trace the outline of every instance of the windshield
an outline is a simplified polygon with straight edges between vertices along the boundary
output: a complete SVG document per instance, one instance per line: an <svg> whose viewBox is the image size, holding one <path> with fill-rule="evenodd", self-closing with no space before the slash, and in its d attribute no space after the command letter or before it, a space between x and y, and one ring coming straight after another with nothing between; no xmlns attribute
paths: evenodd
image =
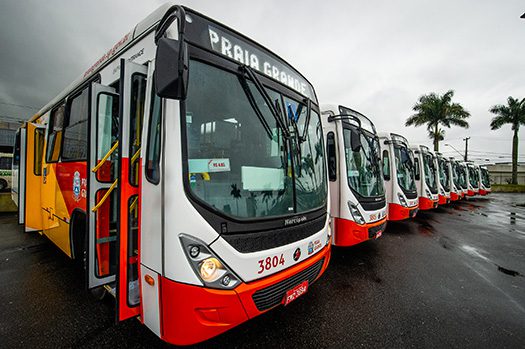
<svg viewBox="0 0 525 349"><path fill-rule="evenodd" d="M462 189L467 189L467 184L466 171L465 167L459 164L456 164L457 168L458 175L459 179L459 184Z"/></svg>
<svg viewBox="0 0 525 349"><path fill-rule="evenodd" d="M379 143L377 138L359 131L353 133L349 127L344 127L343 132L347 170L347 174L349 186L362 197L375 197L384 195L384 187L383 180L380 169ZM352 142L352 134L357 135L361 144L357 150L353 151L351 146Z"/></svg>
<svg viewBox="0 0 525 349"><path fill-rule="evenodd" d="M251 82L238 75L191 59L189 82L185 108L188 178L191 193L207 205L229 216L240 218L268 217L300 213L326 204L326 179L320 121L318 114L312 111L306 140L301 145L301 157L297 156L298 147L293 147L285 138L263 97ZM278 92L267 89L267 93L285 116L281 96ZM299 115L297 123L303 128L306 112ZM303 164L300 172L291 166L300 160Z"/></svg>
<svg viewBox="0 0 525 349"><path fill-rule="evenodd" d="M437 193L437 184L436 173L437 173L434 161L434 158L431 153L425 152L422 153L423 156L423 160L425 180L426 183L432 193Z"/></svg>
<svg viewBox="0 0 525 349"><path fill-rule="evenodd" d="M450 191L450 187L449 166L449 162L442 158L438 160L439 168L439 177L441 185L446 192Z"/></svg>
<svg viewBox="0 0 525 349"><path fill-rule="evenodd" d="M415 173L414 168L414 164L410 153L407 147L398 144L394 144L395 165L396 169L396 174L397 180L399 185L403 191L410 191L412 192L416 190L416 186L414 177Z"/></svg>
<svg viewBox="0 0 525 349"><path fill-rule="evenodd" d="M478 188L479 184L479 175L476 168L471 166L468 166L469 175L469 179L470 183L473 188Z"/></svg>
<svg viewBox="0 0 525 349"><path fill-rule="evenodd" d="M487 169L482 168L480 169L481 173L481 180L485 188L490 188L490 179L489 174Z"/></svg>

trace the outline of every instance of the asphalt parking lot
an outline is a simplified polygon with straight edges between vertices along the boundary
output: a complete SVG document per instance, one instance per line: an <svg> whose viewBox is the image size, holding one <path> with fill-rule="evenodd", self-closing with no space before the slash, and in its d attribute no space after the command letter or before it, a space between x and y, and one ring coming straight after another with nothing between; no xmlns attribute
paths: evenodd
<svg viewBox="0 0 525 349"><path fill-rule="evenodd" d="M412 222L390 223L382 238L350 248L334 248L330 266L321 279L309 289L308 294L288 306L275 309L201 345L205 347L238 347L261 348L288 347L316 348L325 347L386 347L390 348L429 347L524 348L525 342L525 194L493 194L488 198L479 198L420 214ZM73 263L48 241L37 234L24 234L12 215L0 216L0 347L161 347L166 345L135 320L114 324L114 308L111 300L98 301L85 291Z"/></svg>

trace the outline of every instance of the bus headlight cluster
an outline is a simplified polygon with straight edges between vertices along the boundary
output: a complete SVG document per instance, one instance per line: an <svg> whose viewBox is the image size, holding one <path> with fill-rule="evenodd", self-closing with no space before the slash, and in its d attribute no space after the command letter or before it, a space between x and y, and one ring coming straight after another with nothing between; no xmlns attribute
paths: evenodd
<svg viewBox="0 0 525 349"><path fill-rule="evenodd" d="M349 209L352 216L354 220L357 224L361 224L361 225L366 223L365 219L363 217L357 207L354 205L349 201L348 204Z"/></svg>
<svg viewBox="0 0 525 349"><path fill-rule="evenodd" d="M406 201L404 196L400 193L398 193L398 198L400 202L401 205L405 207L408 207L408 205Z"/></svg>
<svg viewBox="0 0 525 349"><path fill-rule="evenodd" d="M224 289L232 289L240 283L240 279L222 262L219 259L203 242L195 238L185 234L180 234L179 236L187 258L193 270L206 287Z"/></svg>

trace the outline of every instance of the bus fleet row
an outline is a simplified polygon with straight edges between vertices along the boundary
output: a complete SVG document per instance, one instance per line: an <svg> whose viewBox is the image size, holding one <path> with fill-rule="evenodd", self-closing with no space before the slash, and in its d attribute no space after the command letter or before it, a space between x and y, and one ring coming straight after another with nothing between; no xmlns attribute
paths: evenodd
<svg viewBox="0 0 525 349"><path fill-rule="evenodd" d="M136 318L166 342L183 345L205 341L281 304L286 305L303 295L328 267L332 245L348 246L382 235L387 219L400 220L415 216L417 210L430 209L465 196L490 192L487 170L433 153L423 146L411 147L403 136L377 133L372 122L359 112L339 105L320 107L313 85L298 71L274 53L231 28L186 7L166 3L138 24L78 78L19 128L14 149L12 196L19 209L18 219L25 231L41 233L81 266L87 289L115 296L117 321Z"/></svg>
<svg viewBox="0 0 525 349"><path fill-rule="evenodd" d="M460 161L433 152L423 145L410 145L406 138L401 135L393 133L377 133L373 122L361 113L343 106L332 105L321 107L322 111L326 143L331 206L332 228L334 235L334 244L340 246L350 246L369 239L380 237L386 226L387 221L398 221L415 217L419 210L429 210L473 195L487 195L491 191L489 175L487 169L473 163Z"/></svg>

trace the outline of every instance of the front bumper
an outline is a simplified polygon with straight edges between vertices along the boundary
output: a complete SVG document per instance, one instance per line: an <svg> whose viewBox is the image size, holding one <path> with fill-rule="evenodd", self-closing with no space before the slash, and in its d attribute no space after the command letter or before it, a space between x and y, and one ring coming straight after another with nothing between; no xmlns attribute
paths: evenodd
<svg viewBox="0 0 525 349"><path fill-rule="evenodd" d="M310 284L321 276L327 268L331 256L330 243L322 249L322 250L312 257L300 263L285 270L265 278L248 283L242 283L233 290L218 290L176 282L163 277L160 278L160 283L161 337L164 341L178 345L188 345L198 343L216 336L248 320L261 314L282 303L286 291L308 279ZM261 304L256 305L255 301L258 291L275 300L275 304L265 303L264 310L260 310ZM290 287L286 288L287 283L292 283Z"/></svg>
<svg viewBox="0 0 525 349"><path fill-rule="evenodd" d="M380 237L386 228L386 217L374 223L367 223L360 225L353 221L340 218L333 218L334 230L334 245L339 246L352 246L370 239Z"/></svg>
<svg viewBox="0 0 525 349"><path fill-rule="evenodd" d="M451 195L450 200L453 201L457 201L461 199L461 194L457 194L456 192L451 192L450 195Z"/></svg>
<svg viewBox="0 0 525 349"><path fill-rule="evenodd" d="M410 207L406 207L399 204L393 203L389 203L388 220L391 221L397 221L404 220L406 219L415 217L417 213L418 209L418 205Z"/></svg>
<svg viewBox="0 0 525 349"><path fill-rule="evenodd" d="M445 196L446 195L439 195L438 198L438 205L444 205L449 203L450 202L450 198Z"/></svg>
<svg viewBox="0 0 525 349"><path fill-rule="evenodd" d="M419 210L428 210L433 209L438 207L438 200L432 200L428 198L424 197L419 197Z"/></svg>

